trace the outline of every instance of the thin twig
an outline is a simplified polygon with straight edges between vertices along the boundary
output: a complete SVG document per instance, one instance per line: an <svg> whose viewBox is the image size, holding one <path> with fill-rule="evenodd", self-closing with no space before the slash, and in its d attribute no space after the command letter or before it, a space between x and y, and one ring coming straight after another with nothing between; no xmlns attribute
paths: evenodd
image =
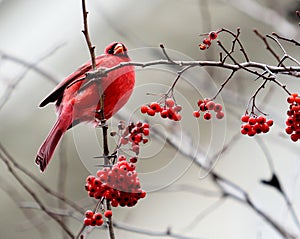
<svg viewBox="0 0 300 239"><path fill-rule="evenodd" d="M296 46L300 46L300 42L296 41L295 39L291 39L281 36L278 34L274 32L271 34L277 37L277 38L285 41L290 42L296 45Z"/></svg>
<svg viewBox="0 0 300 239"><path fill-rule="evenodd" d="M86 7L85 0L82 0L82 6L83 16L84 26L84 30L82 31L85 37L88 47L90 54L92 65L92 69L95 70L96 68L95 51L95 46L93 46L91 41L88 28L88 24L87 17L88 13L86 9Z"/></svg>
<svg viewBox="0 0 300 239"><path fill-rule="evenodd" d="M236 71L232 71L231 73L227 78L221 85L220 89L218 91L215 95L215 96L212 97L211 100L215 100L216 98L221 92L225 86L230 80L233 76Z"/></svg>
<svg viewBox="0 0 300 239"><path fill-rule="evenodd" d="M239 39L240 32L240 28L237 28L237 34L235 34L231 31L225 28L223 28L218 32L226 32L228 33L234 37L234 40L232 42L232 48L230 54L234 52L235 44L237 41L240 47L240 51L244 54L243 55L245 58L246 62L250 62L250 60L242 43Z"/></svg>
<svg viewBox="0 0 300 239"><path fill-rule="evenodd" d="M267 50L275 57L278 62L280 62L280 58L271 47L268 42L265 36L264 36L260 33L259 33L257 29L254 29L253 32L263 41L265 45ZM286 67L283 64L281 65L284 67Z"/></svg>

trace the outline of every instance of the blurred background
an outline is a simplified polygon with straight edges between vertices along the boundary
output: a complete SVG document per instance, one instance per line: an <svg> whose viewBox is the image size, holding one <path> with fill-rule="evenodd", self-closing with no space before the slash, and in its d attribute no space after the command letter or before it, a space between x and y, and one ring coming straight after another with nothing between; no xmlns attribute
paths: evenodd
<svg viewBox="0 0 300 239"><path fill-rule="evenodd" d="M214 120L207 122L193 118L192 113L196 108L197 99L213 97L230 72L213 68L194 68L184 74L176 88L175 98L183 107L183 120L179 123L167 122L156 117L148 118L139 113L139 106L157 100L158 96L147 96L146 93L160 94L165 92L176 77L177 68L159 66L137 70L136 88L126 107L108 123L113 130L119 120L132 118L150 121L154 132L160 132L160 138L153 134L149 144L143 148L137 168L143 186L149 194L133 208L114 208L114 220L120 225L116 230L117 238L170 238L163 235L169 230L180 238L283 238L273 226L278 225L299 239L299 224L295 218L300 217L300 182L299 143L292 143L284 132L287 106L286 93L280 88L270 83L259 95L256 102L275 122L270 133L253 138L237 136L240 130L240 116L244 114L248 101L262 82L251 75L240 71L230 82L215 101L223 104L226 117L220 121ZM81 125L69 131L65 136L46 172L42 175L34 163L36 152L56 120L54 106L50 105L42 109L38 108L39 102L65 77L90 58L82 31L83 27L81 1L67 0L40 1L36 0L0 0L0 142L15 161L52 189L59 192L85 209L92 209L96 203L88 197L84 187L86 177L96 169L90 159L102 149L93 146L101 129L94 129L87 125ZM91 38L98 56L111 41L123 41L129 49L129 54L134 61L145 61L165 58L158 47L162 42L173 60L219 60L220 49L215 41L207 51L200 51L198 47L203 38L199 34L226 27L234 32L241 28L241 39L251 60L273 65L278 64L260 39L253 32L253 28L264 34L278 33L292 39L300 40L298 21L295 11L300 9L300 2L295 0L242 0L163 0L141 1L125 0L86 0ZM8 170L5 164L1 161L0 174L0 238L68 238L58 225L44 213ZM273 225L245 202L244 197L236 187L227 190L242 200L222 196L225 190L217 186L214 180L190 158L181 153L186 150L206 162L213 157L212 170L242 188L249 196L257 208L273 220ZM45 192L32 180L15 168L20 177L43 203L51 209L66 208L63 203ZM80 231L83 216L77 212L63 219L75 236ZM286 76L277 76L280 82L287 85L290 92L299 92L299 79ZM273 187L260 183L262 179L267 180L271 177L275 172L288 200ZM109 238L104 228L93 230L87 238ZM288 53L299 60L299 47L283 42ZM229 48L232 38L225 35L219 38ZM168 136L173 139L177 148L167 143ZM112 149L116 139L110 138L110 144ZM273 47L280 53L279 47L272 43ZM294 208L291 213L288 203ZM225 146L226 151L220 154ZM125 150L125 154L132 154Z"/></svg>

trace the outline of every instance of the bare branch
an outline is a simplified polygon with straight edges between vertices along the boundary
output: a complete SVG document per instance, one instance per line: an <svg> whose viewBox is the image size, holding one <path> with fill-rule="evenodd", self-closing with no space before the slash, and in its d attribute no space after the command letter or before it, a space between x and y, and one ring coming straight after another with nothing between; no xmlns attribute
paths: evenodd
<svg viewBox="0 0 300 239"><path fill-rule="evenodd" d="M88 13L86 9L86 7L85 0L82 0L82 8L83 14L84 30L82 31L85 37L87 43L91 58L92 65L92 69L95 70L96 68L95 51L95 46L93 46L90 37L88 27L87 17Z"/></svg>

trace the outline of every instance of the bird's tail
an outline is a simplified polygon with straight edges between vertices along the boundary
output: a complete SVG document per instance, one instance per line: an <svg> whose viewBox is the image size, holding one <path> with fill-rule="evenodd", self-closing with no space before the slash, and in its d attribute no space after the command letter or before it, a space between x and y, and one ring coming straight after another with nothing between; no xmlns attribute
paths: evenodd
<svg viewBox="0 0 300 239"><path fill-rule="evenodd" d="M59 116L56 122L41 146L38 151L35 161L35 163L39 166L41 171L43 172L46 168L50 161L52 157L56 147L59 142L61 138L68 128L69 124L68 125L66 121L61 120L61 119Z"/></svg>

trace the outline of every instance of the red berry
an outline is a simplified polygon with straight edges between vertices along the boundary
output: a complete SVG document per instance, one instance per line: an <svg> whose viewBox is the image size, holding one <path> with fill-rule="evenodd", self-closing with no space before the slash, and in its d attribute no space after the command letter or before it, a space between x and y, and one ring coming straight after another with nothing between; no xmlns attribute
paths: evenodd
<svg viewBox="0 0 300 239"><path fill-rule="evenodd" d="M214 111L216 112L220 112L222 109L222 105L220 104L215 104Z"/></svg>
<svg viewBox="0 0 300 239"><path fill-rule="evenodd" d="M209 110L213 110L215 106L215 103L213 101L209 101L206 105L207 109Z"/></svg>
<svg viewBox="0 0 300 239"><path fill-rule="evenodd" d="M215 40L217 38L218 34L217 32L213 31L212 30L209 34L209 36L211 40Z"/></svg>
<svg viewBox="0 0 300 239"><path fill-rule="evenodd" d="M286 125L289 126L293 125L294 123L294 118L292 116L288 117L288 119L286 121Z"/></svg>
<svg viewBox="0 0 300 239"><path fill-rule="evenodd" d="M96 213L93 215L93 219L95 219L97 221L101 219L102 219L102 214L100 213Z"/></svg>
<svg viewBox="0 0 300 239"><path fill-rule="evenodd" d="M218 119L222 119L224 117L224 113L222 111L218 111L220 112L217 112L216 117Z"/></svg>
<svg viewBox="0 0 300 239"><path fill-rule="evenodd" d="M139 145L135 145L132 147L132 151L136 153L137 154L139 154L139 147L140 149Z"/></svg>
<svg viewBox="0 0 300 239"><path fill-rule="evenodd" d="M211 113L207 112L206 112L203 117L204 117L205 120L210 120L211 118Z"/></svg>
<svg viewBox="0 0 300 239"><path fill-rule="evenodd" d="M174 106L174 111L176 112L180 112L182 110L182 106L181 105L178 105Z"/></svg>
<svg viewBox="0 0 300 239"><path fill-rule="evenodd" d="M128 143L128 139L127 139L123 137L120 138L120 143L124 145L126 145Z"/></svg>
<svg viewBox="0 0 300 239"><path fill-rule="evenodd" d="M247 123L248 123L250 116L248 115L244 115L241 117L241 121Z"/></svg>
<svg viewBox="0 0 300 239"><path fill-rule="evenodd" d="M147 110L147 114L150 116L154 116L155 115L155 111L153 109L149 108Z"/></svg>
<svg viewBox="0 0 300 239"><path fill-rule="evenodd" d="M267 126L272 126L274 122L272 119L269 119L266 123L269 125Z"/></svg>
<svg viewBox="0 0 300 239"><path fill-rule="evenodd" d="M94 214L94 212L90 210L87 210L85 213L85 217L88 218L92 218Z"/></svg>
<svg viewBox="0 0 300 239"><path fill-rule="evenodd" d="M144 106L141 106L140 110L142 111L140 112L144 114L147 113L148 109L148 106L147 105L143 105Z"/></svg>
<svg viewBox="0 0 300 239"><path fill-rule="evenodd" d="M262 116L257 117L256 120L257 123L262 124L266 122L266 118L265 117L261 115Z"/></svg>
<svg viewBox="0 0 300 239"><path fill-rule="evenodd" d="M126 161L126 157L124 155L120 155L118 158L118 160L119 162L124 161Z"/></svg>
<svg viewBox="0 0 300 239"><path fill-rule="evenodd" d="M256 118L250 117L248 122L249 122L250 125L255 125L257 121L256 122Z"/></svg>
<svg viewBox="0 0 300 239"><path fill-rule="evenodd" d="M85 218L84 221L84 225L86 226L90 226L92 223L92 219L90 218Z"/></svg>
<svg viewBox="0 0 300 239"><path fill-rule="evenodd" d="M198 111L194 111L193 114L194 117L199 118L200 116L200 112Z"/></svg>
<svg viewBox="0 0 300 239"><path fill-rule="evenodd" d="M210 38L207 38L203 39L203 44L208 45L212 44L211 43L211 42Z"/></svg>
<svg viewBox="0 0 300 239"><path fill-rule="evenodd" d="M198 106L199 108L200 106L203 102L203 100L198 100L197 104Z"/></svg>
<svg viewBox="0 0 300 239"><path fill-rule="evenodd" d="M96 226L100 226L103 225L104 221L105 220L101 219L96 221Z"/></svg>
<svg viewBox="0 0 300 239"><path fill-rule="evenodd" d="M175 121L180 121L182 118L183 117L179 114L175 113L175 115L174 113L172 119Z"/></svg>
<svg viewBox="0 0 300 239"><path fill-rule="evenodd" d="M292 116L294 113L294 111L290 110L288 110L287 113L288 116Z"/></svg>
<svg viewBox="0 0 300 239"><path fill-rule="evenodd" d="M250 136L251 137L255 135L256 133L257 132L253 129L252 128L249 132L248 130L248 134L247 132L248 136Z"/></svg>
<svg viewBox="0 0 300 239"><path fill-rule="evenodd" d="M91 175L90 175L86 178L86 182L89 183L93 183L93 182L95 179L95 177Z"/></svg>
<svg viewBox="0 0 300 239"><path fill-rule="evenodd" d="M291 136L290 137L293 142L299 141L298 140L299 138L297 134L291 134Z"/></svg>
<svg viewBox="0 0 300 239"><path fill-rule="evenodd" d="M150 127L148 123L143 123L142 126L143 129L148 128Z"/></svg>
<svg viewBox="0 0 300 239"><path fill-rule="evenodd" d="M242 126L242 129L246 131L247 132L249 132L252 128L253 127L249 124L246 124Z"/></svg>
<svg viewBox="0 0 300 239"><path fill-rule="evenodd" d="M140 194L140 198L144 198L146 196L146 192L144 191L143 190Z"/></svg>
<svg viewBox="0 0 300 239"><path fill-rule="evenodd" d="M119 204L117 200L113 199L111 202L111 206L113 207L117 207Z"/></svg>
<svg viewBox="0 0 300 239"><path fill-rule="evenodd" d="M199 107L202 112L206 111L207 109L206 104L205 103L201 103Z"/></svg>
<svg viewBox="0 0 300 239"><path fill-rule="evenodd" d="M263 125L262 123L262 132L265 133L269 132L269 128L268 124L264 123Z"/></svg>
<svg viewBox="0 0 300 239"><path fill-rule="evenodd" d="M166 106L168 106L170 108L174 106L175 104L174 100L172 98L168 98L168 100L167 98L165 102Z"/></svg>
<svg viewBox="0 0 300 239"><path fill-rule="evenodd" d="M199 49L201 50L205 50L207 48L205 44L199 44Z"/></svg>
<svg viewBox="0 0 300 239"><path fill-rule="evenodd" d="M287 98L287 102L291 104L295 101L295 98L292 96L290 96Z"/></svg>
<svg viewBox="0 0 300 239"><path fill-rule="evenodd" d="M166 110L162 110L160 113L161 117L163 118L167 118L168 116L168 111Z"/></svg>
<svg viewBox="0 0 300 239"><path fill-rule="evenodd" d="M293 133L293 129L291 127L287 127L285 130L287 134L292 134Z"/></svg>
<svg viewBox="0 0 300 239"><path fill-rule="evenodd" d="M143 141L143 144L145 144L150 140L146 139L143 139L142 143Z"/></svg>
<svg viewBox="0 0 300 239"><path fill-rule="evenodd" d="M150 104L150 108L156 112L160 112L162 109L160 105L156 102L154 102Z"/></svg>
<svg viewBox="0 0 300 239"><path fill-rule="evenodd" d="M101 180L97 178L95 179L93 184L98 187L103 183L100 181Z"/></svg>
<svg viewBox="0 0 300 239"><path fill-rule="evenodd" d="M136 157L131 157L129 161L132 163L136 163L138 160L138 158Z"/></svg>
<svg viewBox="0 0 300 239"><path fill-rule="evenodd" d="M294 98L295 102L298 104L300 104L300 97L298 96Z"/></svg>
<svg viewBox="0 0 300 239"><path fill-rule="evenodd" d="M263 127L259 124L255 124L253 127L253 130L258 134L259 134L263 131Z"/></svg>
<svg viewBox="0 0 300 239"><path fill-rule="evenodd" d="M143 134L146 136L148 136L150 131L149 128L144 128L143 130Z"/></svg>
<svg viewBox="0 0 300 239"><path fill-rule="evenodd" d="M108 218L112 217L112 211L111 210L107 210L104 212L104 216L107 218Z"/></svg>

